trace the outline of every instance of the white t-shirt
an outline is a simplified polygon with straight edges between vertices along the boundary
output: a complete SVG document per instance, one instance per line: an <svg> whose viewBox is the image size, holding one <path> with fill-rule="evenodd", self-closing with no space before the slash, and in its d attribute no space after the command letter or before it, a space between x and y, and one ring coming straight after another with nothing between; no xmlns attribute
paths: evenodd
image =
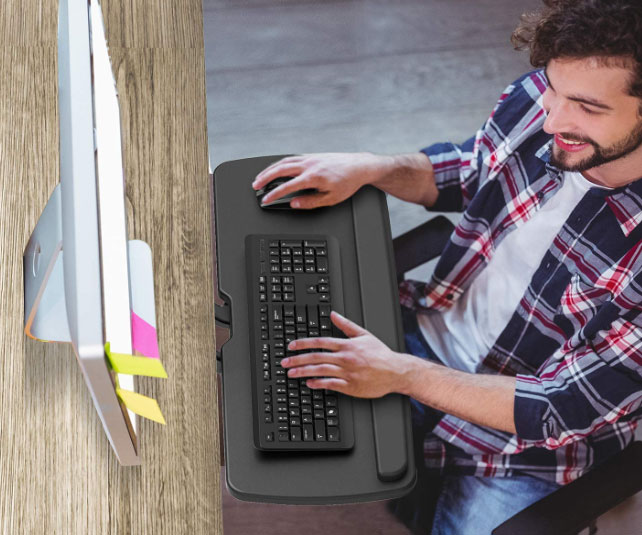
<svg viewBox="0 0 642 535"><path fill-rule="evenodd" d="M499 245L485 269L481 272L462 296L448 310L417 314L418 325L427 342L442 362L453 368L474 373L492 347L515 311L544 255L572 211L588 190L596 185L590 182L578 172L566 172L562 186L558 192L527 221L507 235Z"/></svg>

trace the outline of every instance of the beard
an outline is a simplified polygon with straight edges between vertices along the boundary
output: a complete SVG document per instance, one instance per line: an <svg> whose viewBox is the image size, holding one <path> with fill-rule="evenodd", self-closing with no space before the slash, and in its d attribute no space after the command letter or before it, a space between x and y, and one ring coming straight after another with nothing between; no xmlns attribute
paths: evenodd
<svg viewBox="0 0 642 535"><path fill-rule="evenodd" d="M563 171L582 172L602 165L624 157L632 152L642 145L642 122L641 120L635 128L623 139L607 147L601 146L589 138L584 138L570 134L560 134L563 138L573 141L589 143L594 149L592 154L577 162L573 163L571 161L572 155L554 144L551 151L550 163Z"/></svg>

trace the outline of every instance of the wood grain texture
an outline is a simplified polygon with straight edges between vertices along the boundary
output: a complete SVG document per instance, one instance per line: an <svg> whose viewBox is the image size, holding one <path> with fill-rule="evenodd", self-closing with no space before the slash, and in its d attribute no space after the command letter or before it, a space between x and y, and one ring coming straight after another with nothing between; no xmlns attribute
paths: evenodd
<svg viewBox="0 0 642 535"><path fill-rule="evenodd" d="M57 1L27 2L7 0L0 10L0 211L0 385L0 533L195 534L222 533L220 494L212 275L202 22L200 1L153 1L113 0L104 2L108 39L120 98L127 196L131 202L129 234L150 243L153 255L159 344L169 380L139 379L137 390L158 400L169 425L165 427L140 419L141 467L122 468L114 457L70 346L34 342L23 335L22 254L29 236L58 178L58 131L56 57Z"/></svg>

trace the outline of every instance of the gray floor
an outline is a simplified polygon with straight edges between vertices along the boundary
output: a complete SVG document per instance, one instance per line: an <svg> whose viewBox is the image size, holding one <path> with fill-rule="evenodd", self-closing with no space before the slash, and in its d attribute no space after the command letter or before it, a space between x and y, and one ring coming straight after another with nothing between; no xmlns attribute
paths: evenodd
<svg viewBox="0 0 642 535"><path fill-rule="evenodd" d="M513 51L508 38L522 12L539 8L540 0L203 0L205 32L210 160L212 168L227 160L261 155L333 151L411 152L438 141L462 141L474 133L488 116L504 86L530 68L526 54ZM383 503L338 507L330 515L327 508L298 508L240 503L224 492L224 522L226 535L260 532L265 535L289 532L301 516L309 517L305 530L313 534L330 530L338 535L359 532L402 534L409 532L387 515ZM421 207L388 198L393 235L397 235L432 217ZM425 278L432 266L427 266L410 273L413 278ZM284 514L286 519L272 527L268 519Z"/></svg>

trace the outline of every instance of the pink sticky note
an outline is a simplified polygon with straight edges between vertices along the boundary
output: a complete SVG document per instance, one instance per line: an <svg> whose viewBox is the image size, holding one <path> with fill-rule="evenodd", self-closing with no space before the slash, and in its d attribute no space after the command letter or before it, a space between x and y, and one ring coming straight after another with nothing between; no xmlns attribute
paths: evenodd
<svg viewBox="0 0 642 535"><path fill-rule="evenodd" d="M147 357L159 359L159 353L156 330L154 327L138 316L132 311L131 315L132 333L132 347L134 352Z"/></svg>

